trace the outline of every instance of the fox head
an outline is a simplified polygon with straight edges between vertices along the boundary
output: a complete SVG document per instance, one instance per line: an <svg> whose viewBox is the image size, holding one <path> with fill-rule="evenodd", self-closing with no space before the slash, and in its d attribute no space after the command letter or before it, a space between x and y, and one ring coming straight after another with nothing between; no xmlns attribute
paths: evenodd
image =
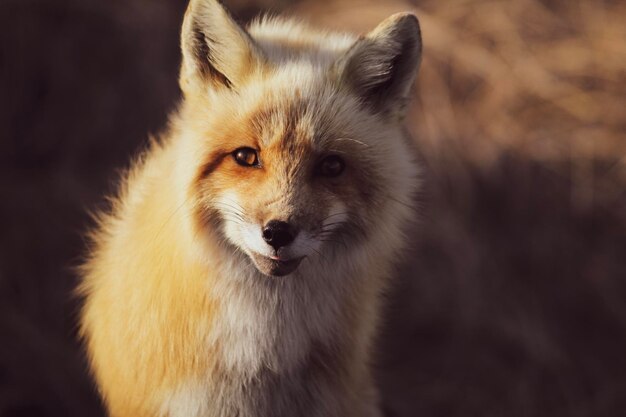
<svg viewBox="0 0 626 417"><path fill-rule="evenodd" d="M188 179L188 192L199 233L216 236L231 250L246 254L261 273L271 276L287 275L297 270L303 260L332 263L340 253L344 259L360 250L361 256L373 256L395 247L404 223L411 214L411 196L415 188L415 168L401 123L407 101L420 62L421 44L418 20L411 14L398 14L390 17L368 34L357 39L346 35L319 34L299 25L285 25L276 20L258 21L246 30L235 22L216 0L192 0L186 13L182 31L182 62L180 84L184 96L177 124L185 143L183 165L192 173Z"/></svg>

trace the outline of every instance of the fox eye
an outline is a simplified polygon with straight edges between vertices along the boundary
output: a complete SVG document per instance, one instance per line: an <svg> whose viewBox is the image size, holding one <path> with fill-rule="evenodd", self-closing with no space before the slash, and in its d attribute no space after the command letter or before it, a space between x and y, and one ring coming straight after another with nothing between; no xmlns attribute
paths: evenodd
<svg viewBox="0 0 626 417"><path fill-rule="evenodd" d="M323 176L328 177L336 177L340 175L343 171L345 167L345 163L341 157L334 155L330 155L332 156L328 156L321 161L318 166L318 173Z"/></svg>
<svg viewBox="0 0 626 417"><path fill-rule="evenodd" d="M251 148L247 147L242 147L244 148L239 148L234 151L232 155L236 163L242 166L249 167L259 167L259 160L258 156L257 151Z"/></svg>

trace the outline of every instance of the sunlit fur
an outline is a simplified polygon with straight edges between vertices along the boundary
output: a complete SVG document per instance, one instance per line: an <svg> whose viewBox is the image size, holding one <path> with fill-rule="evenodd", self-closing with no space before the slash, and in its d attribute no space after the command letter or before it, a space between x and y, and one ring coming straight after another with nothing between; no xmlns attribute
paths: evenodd
<svg viewBox="0 0 626 417"><path fill-rule="evenodd" d="M216 1L192 0L183 25L181 84L184 96L166 134L137 159L123 181L110 213L100 215L91 254L83 268L81 328L95 379L111 417L206 417L381 416L370 368L371 344L379 318L381 295L403 246L405 225L415 215L411 200L417 186L415 165L400 121L419 61L419 29L414 15L393 15L364 38L319 32L293 21L267 19L254 22L247 32L235 24ZM260 238L261 227L272 218L291 222L300 232L281 257L305 257L295 272L279 277L261 273L249 255L255 253L271 257L272 249ZM346 168L338 177L323 177L316 171L320 160L327 155L340 155ZM259 150L260 168L237 165L231 153L242 146Z"/></svg>

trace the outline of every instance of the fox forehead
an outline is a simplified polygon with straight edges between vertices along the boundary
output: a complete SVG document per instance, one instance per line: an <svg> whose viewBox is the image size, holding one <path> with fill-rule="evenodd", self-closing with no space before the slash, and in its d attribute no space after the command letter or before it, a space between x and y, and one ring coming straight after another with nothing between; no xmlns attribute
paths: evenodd
<svg viewBox="0 0 626 417"><path fill-rule="evenodd" d="M245 89L240 95L250 106L244 117L251 129L258 138L260 147L266 147L279 143L289 143L309 146L312 151L323 151L330 141L335 137L348 134L351 130L350 126L358 115L356 99L342 92L323 74L311 74L306 79L301 76L289 76L293 73L282 71L266 82L250 83L250 90L258 90L262 93L253 94ZM258 97L251 102L250 97Z"/></svg>
<svg viewBox="0 0 626 417"><path fill-rule="evenodd" d="M332 91L332 87L321 85L316 90L308 86L282 86L276 88L271 84L262 86L257 82L239 92L224 92L228 97L220 97L208 104L198 103L197 109L191 112L185 124L186 129L191 128L197 140L206 144L210 150L219 150L224 153L231 152L240 147L250 147L260 150L267 150L271 148L282 149L294 158L303 153L318 154L341 148L335 141L340 138L363 136L360 125L367 124L367 118L359 117L356 100L337 91ZM207 112L211 112L213 117L207 118Z"/></svg>

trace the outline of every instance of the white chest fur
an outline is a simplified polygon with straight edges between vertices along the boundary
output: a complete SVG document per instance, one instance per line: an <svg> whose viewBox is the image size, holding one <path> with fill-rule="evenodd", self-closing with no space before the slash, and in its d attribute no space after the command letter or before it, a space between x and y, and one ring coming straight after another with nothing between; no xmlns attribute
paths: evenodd
<svg viewBox="0 0 626 417"><path fill-rule="evenodd" d="M302 265L299 271L291 276L277 279L265 277L251 270L234 275L242 278L223 280L209 290L220 303L219 313L215 325L205 339L218 359L220 374L211 373L204 379L186 381L170 393L160 407L162 416L175 417L217 417L339 416L342 401L335 363L339 360L337 346L342 344L341 335L345 335L345 322L341 300L341 279L329 271L319 271L319 265ZM327 272L325 279L312 275Z"/></svg>

